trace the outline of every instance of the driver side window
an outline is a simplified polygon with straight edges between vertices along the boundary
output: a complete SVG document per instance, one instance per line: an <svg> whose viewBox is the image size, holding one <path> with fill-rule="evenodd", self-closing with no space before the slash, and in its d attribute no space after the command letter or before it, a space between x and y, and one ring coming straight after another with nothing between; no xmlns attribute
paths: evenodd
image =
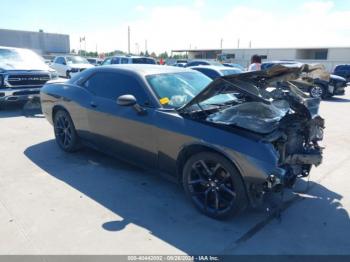
<svg viewBox="0 0 350 262"><path fill-rule="evenodd" d="M100 72L91 76L83 85L84 87L96 96L104 98L110 100L116 101L118 97L122 95L129 94L134 95L140 105L146 106L150 106L150 100L148 95L143 87L134 76L120 73L110 72Z"/></svg>

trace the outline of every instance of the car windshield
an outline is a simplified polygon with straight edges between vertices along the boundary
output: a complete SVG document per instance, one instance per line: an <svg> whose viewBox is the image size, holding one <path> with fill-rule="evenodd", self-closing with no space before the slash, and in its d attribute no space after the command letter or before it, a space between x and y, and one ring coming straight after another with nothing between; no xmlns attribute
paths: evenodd
<svg viewBox="0 0 350 262"><path fill-rule="evenodd" d="M155 60L150 58L133 58L132 61L133 64L156 64Z"/></svg>
<svg viewBox="0 0 350 262"><path fill-rule="evenodd" d="M180 72L178 73L174 73L151 75L147 76L146 78L148 82L156 94L161 104L166 107L174 108L178 108L185 105L187 103L202 91L203 89L209 85L212 80L206 76L198 72ZM220 94L205 101L200 104L221 104L230 101L235 100L233 96L224 94Z"/></svg>
<svg viewBox="0 0 350 262"><path fill-rule="evenodd" d="M239 69L222 69L224 70L220 70L220 71L224 76L238 74L242 73L243 71Z"/></svg>
<svg viewBox="0 0 350 262"><path fill-rule="evenodd" d="M88 60L85 58L78 56L69 56L71 57L66 57L67 62L71 64L89 64Z"/></svg>
<svg viewBox="0 0 350 262"><path fill-rule="evenodd" d="M6 65L7 64L15 64L13 63L20 64L24 64L22 63L33 65L33 66L37 65L42 66L43 64L45 65L44 59L42 58L34 52L30 50L22 49L0 49L0 65L2 64Z"/></svg>

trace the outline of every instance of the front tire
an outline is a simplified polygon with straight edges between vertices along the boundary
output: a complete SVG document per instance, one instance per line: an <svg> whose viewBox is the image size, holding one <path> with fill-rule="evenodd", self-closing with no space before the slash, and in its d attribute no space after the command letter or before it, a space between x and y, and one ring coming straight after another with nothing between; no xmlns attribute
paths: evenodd
<svg viewBox="0 0 350 262"><path fill-rule="evenodd" d="M186 163L183 170L183 184L186 194L198 210L208 216L217 219L222 219L234 216L238 214L246 208L248 203L245 188L241 177L235 166L228 160L224 157L218 154L210 152L202 152L191 157Z"/></svg>
<svg viewBox="0 0 350 262"><path fill-rule="evenodd" d="M70 116L67 111L63 110L60 110L55 113L54 118L54 130L56 141L60 148L65 151L68 152L73 152L77 151L80 147L79 139L72 120Z"/></svg>

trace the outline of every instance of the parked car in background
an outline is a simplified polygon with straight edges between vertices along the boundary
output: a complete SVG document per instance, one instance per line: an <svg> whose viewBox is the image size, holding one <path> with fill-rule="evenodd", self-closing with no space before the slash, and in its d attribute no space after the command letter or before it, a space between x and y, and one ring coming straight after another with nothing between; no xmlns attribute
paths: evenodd
<svg viewBox="0 0 350 262"><path fill-rule="evenodd" d="M188 197L199 210L210 217L219 218L236 215L250 205L258 206L267 194L273 192L280 192L286 187L292 187L298 178L309 176L312 166L319 166L322 161L322 149L317 143L323 139L324 120L317 115L320 100L308 97L298 89L289 84L289 90L283 90L283 96L278 92L268 93L262 83L290 80L290 75L300 75L302 68L281 67L264 72L260 71L235 75L224 76L213 81L204 75L193 70L168 66L146 65L95 66L64 83L52 83L45 85L41 92L41 102L44 115L53 126L57 145L66 152L73 152L78 150L82 144L90 146L117 157L171 176L182 184Z"/></svg>
<svg viewBox="0 0 350 262"><path fill-rule="evenodd" d="M179 67L185 67L187 63L174 63L176 64L172 64L172 66Z"/></svg>
<svg viewBox="0 0 350 262"><path fill-rule="evenodd" d="M187 64L188 62L188 60L186 59L182 59L168 58L167 60L166 58L166 63L164 64L171 66L175 65L176 64Z"/></svg>
<svg viewBox="0 0 350 262"><path fill-rule="evenodd" d="M224 66L229 67L238 68L243 71L247 71L246 70L242 65L234 63L223 63Z"/></svg>
<svg viewBox="0 0 350 262"><path fill-rule="evenodd" d="M88 62L93 65L96 66L98 66L102 64L103 60L99 58L87 58Z"/></svg>
<svg viewBox="0 0 350 262"><path fill-rule="evenodd" d="M14 48L10 47L0 47L0 105L16 102L26 102L29 98L31 96L39 95L40 89L47 81L57 79L58 75L56 71L52 69L46 64L44 59L32 51L27 49Z"/></svg>
<svg viewBox="0 0 350 262"><path fill-rule="evenodd" d="M115 56L113 57L109 57L104 60L101 65L105 65L118 64L156 64L156 60L155 59L151 57L133 56Z"/></svg>
<svg viewBox="0 0 350 262"><path fill-rule="evenodd" d="M215 79L224 76L238 74L245 72L238 68L226 67L222 66L202 65L203 66L199 66L189 67L189 68L200 72L212 79L214 80Z"/></svg>
<svg viewBox="0 0 350 262"><path fill-rule="evenodd" d="M324 98L331 97L335 95L345 95L345 89L347 86L347 82L345 78L332 74L329 75L329 80L325 80L317 78L313 80L313 85L303 85L299 86L303 91L309 93L311 97L318 98ZM265 70L270 68L276 65L295 66L301 65L302 63L295 61L291 61L274 61L266 62L261 64L261 70Z"/></svg>
<svg viewBox="0 0 350 262"><path fill-rule="evenodd" d="M219 66L223 66L222 64L216 61L208 60L192 60L188 62L185 67L189 67L203 65L210 65Z"/></svg>
<svg viewBox="0 0 350 262"><path fill-rule="evenodd" d="M76 56L69 55L65 56L58 56L56 57L51 65L51 68L55 69L61 77L70 78L74 76L74 75L83 71L86 69L93 67L86 58L80 56Z"/></svg>
<svg viewBox="0 0 350 262"><path fill-rule="evenodd" d="M344 64L342 65L337 65L334 70L333 74L341 77L345 78L347 82L350 82L350 64Z"/></svg>

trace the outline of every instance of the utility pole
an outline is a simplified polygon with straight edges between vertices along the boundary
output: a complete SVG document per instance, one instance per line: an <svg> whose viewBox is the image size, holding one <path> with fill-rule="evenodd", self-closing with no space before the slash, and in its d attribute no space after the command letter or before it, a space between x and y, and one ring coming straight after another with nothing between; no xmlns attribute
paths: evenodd
<svg viewBox="0 0 350 262"><path fill-rule="evenodd" d="M128 26L128 53L130 56L130 26Z"/></svg>
<svg viewBox="0 0 350 262"><path fill-rule="evenodd" d="M238 50L240 47L240 39L238 37L237 46Z"/></svg>
<svg viewBox="0 0 350 262"><path fill-rule="evenodd" d="M145 54L148 50L147 44L148 44L146 39L145 42Z"/></svg>
<svg viewBox="0 0 350 262"><path fill-rule="evenodd" d="M250 40L249 44L249 48L252 48L252 41Z"/></svg>
<svg viewBox="0 0 350 262"><path fill-rule="evenodd" d="M220 45L220 49L223 49L223 38L221 38Z"/></svg>
<svg viewBox="0 0 350 262"><path fill-rule="evenodd" d="M85 58L87 56L86 43L86 36L84 36L84 44L85 54Z"/></svg>
<svg viewBox="0 0 350 262"><path fill-rule="evenodd" d="M139 54L139 44L137 43L135 43L135 51L138 56Z"/></svg>

